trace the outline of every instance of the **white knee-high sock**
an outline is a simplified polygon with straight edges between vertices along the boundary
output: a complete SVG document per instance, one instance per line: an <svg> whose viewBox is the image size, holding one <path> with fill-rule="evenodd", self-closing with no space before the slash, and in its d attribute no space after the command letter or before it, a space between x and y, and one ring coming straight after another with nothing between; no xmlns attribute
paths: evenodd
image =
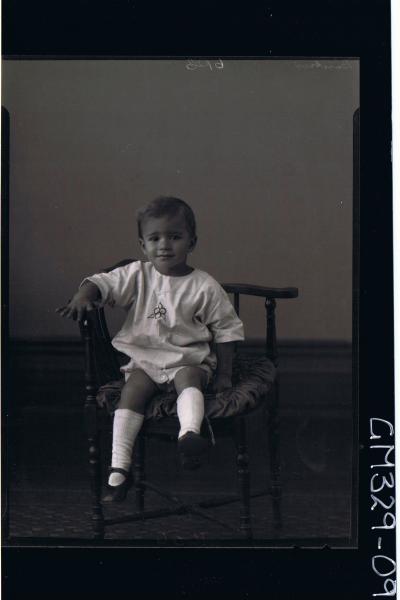
<svg viewBox="0 0 400 600"><path fill-rule="evenodd" d="M177 412L180 425L179 438L189 431L200 433L200 429L204 414L204 394L197 388L193 387L189 387L184 389L178 397L177 402Z"/></svg>
<svg viewBox="0 0 400 600"><path fill-rule="evenodd" d="M133 411L129 409L117 409L114 414L113 431L112 456L112 467L120 468L129 471L131 464L133 446L138 433L143 423L144 415ZM109 480L109 485L118 485L124 481L124 476L119 473L111 473Z"/></svg>

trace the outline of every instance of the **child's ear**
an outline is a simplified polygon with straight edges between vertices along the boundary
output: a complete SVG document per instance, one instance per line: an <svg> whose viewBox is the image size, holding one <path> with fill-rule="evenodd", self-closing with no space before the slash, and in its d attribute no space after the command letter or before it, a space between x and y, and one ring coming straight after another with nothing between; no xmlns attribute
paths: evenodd
<svg viewBox="0 0 400 600"><path fill-rule="evenodd" d="M197 237L195 236L191 241L189 247L189 252L193 251L196 245L197 241Z"/></svg>
<svg viewBox="0 0 400 600"><path fill-rule="evenodd" d="M142 238L139 238L139 243L142 251L147 257L147 253L146 251L144 242Z"/></svg>

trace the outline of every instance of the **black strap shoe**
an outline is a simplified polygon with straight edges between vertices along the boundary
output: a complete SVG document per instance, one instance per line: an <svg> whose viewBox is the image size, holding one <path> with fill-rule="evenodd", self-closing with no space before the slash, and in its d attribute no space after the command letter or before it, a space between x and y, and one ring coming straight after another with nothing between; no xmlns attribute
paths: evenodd
<svg viewBox="0 0 400 600"><path fill-rule="evenodd" d="M132 485L133 479L131 471L127 471L123 469L114 467L109 467L109 474L116 472L121 474L125 476L124 480L120 485L112 486L107 483L107 493L103 496L102 502L105 503L121 502L125 500L127 493Z"/></svg>
<svg viewBox="0 0 400 600"><path fill-rule="evenodd" d="M189 431L178 439L178 448L183 469L192 470L199 468L201 466L202 456L205 452L208 446L207 440L197 433Z"/></svg>

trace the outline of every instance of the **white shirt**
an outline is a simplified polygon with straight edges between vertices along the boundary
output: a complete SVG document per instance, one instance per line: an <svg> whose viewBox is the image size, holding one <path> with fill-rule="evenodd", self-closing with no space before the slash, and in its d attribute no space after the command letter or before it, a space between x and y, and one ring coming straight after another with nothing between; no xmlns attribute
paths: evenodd
<svg viewBox="0 0 400 600"><path fill-rule="evenodd" d="M159 273L150 262L136 261L107 273L96 274L86 279L96 284L100 291L102 299L101 305L107 304L120 306L126 309L127 313L124 324L112 341L114 347L131 358L130 362L122 369L127 372L137 368L143 369L156 383L171 382L177 371L184 366L201 366L207 370L216 368L216 357L210 346L210 342L220 343L244 340L243 325L237 316L227 295L219 283L206 272L196 269L186 276L169 276Z"/></svg>

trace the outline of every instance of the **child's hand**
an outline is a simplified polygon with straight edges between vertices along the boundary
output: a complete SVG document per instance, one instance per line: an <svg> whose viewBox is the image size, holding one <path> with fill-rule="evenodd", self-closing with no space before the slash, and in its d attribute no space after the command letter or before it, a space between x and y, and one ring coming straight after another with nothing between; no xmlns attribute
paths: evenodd
<svg viewBox="0 0 400 600"><path fill-rule="evenodd" d="M213 386L215 394L216 393L220 393L232 387L232 381L230 376L223 374L217 374L215 378Z"/></svg>
<svg viewBox="0 0 400 600"><path fill-rule="evenodd" d="M73 297L65 306L60 307L55 310L60 316L68 318L72 318L74 320L82 321L85 317L86 313L96 308L95 303L91 300L84 296L78 292Z"/></svg>

